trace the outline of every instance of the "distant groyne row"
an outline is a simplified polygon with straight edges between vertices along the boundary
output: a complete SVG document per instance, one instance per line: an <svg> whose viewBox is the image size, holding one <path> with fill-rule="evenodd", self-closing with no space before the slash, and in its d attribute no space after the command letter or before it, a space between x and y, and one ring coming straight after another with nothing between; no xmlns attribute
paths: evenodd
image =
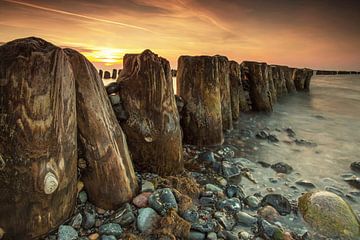
<svg viewBox="0 0 360 240"><path fill-rule="evenodd" d="M316 70L316 75L359 75L360 73L360 72L354 71L337 71L321 70Z"/></svg>

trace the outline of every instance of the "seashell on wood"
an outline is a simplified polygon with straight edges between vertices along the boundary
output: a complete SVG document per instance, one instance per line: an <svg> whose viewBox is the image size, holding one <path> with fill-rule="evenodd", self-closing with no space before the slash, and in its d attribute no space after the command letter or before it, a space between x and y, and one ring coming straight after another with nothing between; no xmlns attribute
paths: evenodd
<svg viewBox="0 0 360 240"><path fill-rule="evenodd" d="M51 194L57 189L59 184L57 179L55 175L53 173L49 172L50 173L47 173L44 179L44 190L45 194Z"/></svg>

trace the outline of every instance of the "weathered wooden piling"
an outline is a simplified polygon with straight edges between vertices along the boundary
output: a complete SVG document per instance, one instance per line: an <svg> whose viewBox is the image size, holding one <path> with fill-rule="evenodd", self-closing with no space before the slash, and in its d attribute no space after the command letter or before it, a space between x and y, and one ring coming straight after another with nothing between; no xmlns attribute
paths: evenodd
<svg viewBox="0 0 360 240"><path fill-rule="evenodd" d="M218 61L218 69L220 87L221 101L222 120L223 130L232 130L233 128L233 124L232 120L233 118L232 114L231 101L230 87L229 70L229 62L227 57L218 55L214 57L216 57Z"/></svg>
<svg viewBox="0 0 360 240"><path fill-rule="evenodd" d="M142 54L127 54L124 58L124 68L118 80L120 87L119 93L123 106L129 117L126 121L121 124L127 137L130 151L132 155L135 166L142 171L149 171L163 175L167 175L179 173L183 170L182 139L179 116L174 95L170 65L166 59L159 57L149 50L145 50Z"/></svg>
<svg viewBox="0 0 360 240"><path fill-rule="evenodd" d="M240 65L235 61L230 61L229 64L229 72L231 100L231 108L232 116L233 120L237 120L239 118L240 114L240 87L242 90L241 78Z"/></svg>
<svg viewBox="0 0 360 240"><path fill-rule="evenodd" d="M65 49L67 55L71 63L75 78L76 86L76 105L78 129L78 133L82 150L85 154L85 159L88 165L83 172L83 179L90 201L99 207L106 209L116 209L122 204L131 200L137 190L137 181L128 149L125 137L112 109L108 96L102 82L97 73L95 68L84 56L73 50L69 49Z"/></svg>
<svg viewBox="0 0 360 240"><path fill-rule="evenodd" d="M260 111L271 112L273 108L272 99L269 87L269 82L264 76L268 75L263 71L266 71L264 65L260 63L254 62L245 61L244 64L249 70L248 76L249 80L250 88L250 96L252 104L252 109L256 111Z"/></svg>
<svg viewBox="0 0 360 240"><path fill-rule="evenodd" d="M209 146L222 144L224 140L222 123L221 102L220 86L218 68L218 61L216 57L204 56L181 56L178 61L177 76L177 94L183 98L186 104L183 109L183 115L181 123L183 129L184 139L185 143L201 146Z"/></svg>
<svg viewBox="0 0 360 240"><path fill-rule="evenodd" d="M309 91L310 89L310 82L313 74L313 70L304 68L305 69L296 69L295 73L294 74L294 83L297 91Z"/></svg>
<svg viewBox="0 0 360 240"><path fill-rule="evenodd" d="M65 221L71 214L74 209L76 200L77 164L77 137L75 83L71 66L63 50L41 39L35 38L19 39L0 46L0 193L0 226L5 232L4 239L33 239L45 234ZM94 75L99 76L96 70Z"/></svg>
<svg viewBox="0 0 360 240"><path fill-rule="evenodd" d="M117 76L118 70L117 69L113 69L111 77L113 79L117 79L117 78L118 74Z"/></svg>
<svg viewBox="0 0 360 240"><path fill-rule="evenodd" d="M286 85L288 93L291 93L296 92L296 88L294 82L294 76L295 68L285 67L286 72L285 77L286 81Z"/></svg>

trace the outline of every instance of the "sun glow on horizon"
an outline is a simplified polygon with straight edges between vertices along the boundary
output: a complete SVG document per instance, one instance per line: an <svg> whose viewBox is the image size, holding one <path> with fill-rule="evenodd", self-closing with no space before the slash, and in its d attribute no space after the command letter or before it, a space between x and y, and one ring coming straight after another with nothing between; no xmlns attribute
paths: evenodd
<svg viewBox="0 0 360 240"><path fill-rule="evenodd" d="M123 49L109 48L100 48L98 49L94 49L84 52L82 52L83 55L88 58L91 62L96 63L100 63L106 66L112 66L122 64L124 53L125 55L125 50Z"/></svg>

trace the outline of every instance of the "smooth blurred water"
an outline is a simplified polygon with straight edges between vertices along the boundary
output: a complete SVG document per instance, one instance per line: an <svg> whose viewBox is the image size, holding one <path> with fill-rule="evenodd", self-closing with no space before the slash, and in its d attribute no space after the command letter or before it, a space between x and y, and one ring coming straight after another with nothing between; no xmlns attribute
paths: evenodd
<svg viewBox="0 0 360 240"><path fill-rule="evenodd" d="M335 187L345 194L357 190L346 183L343 179L345 174L356 174L350 170L350 164L355 161L360 161L360 75L340 76L314 76L311 81L311 93L294 93L281 98L276 105L272 114L263 114L257 113L243 114L237 123L234 131L228 135L230 145L232 139L242 139L244 143L238 155L256 161L264 161L269 163L286 162L294 168L294 173L288 177L288 185L294 184L298 179L308 180L315 184L318 189L324 189L328 187ZM265 128L279 136L280 142L275 144L267 141L254 138L254 133ZM297 138L306 139L318 145L313 147L298 145L291 141L284 129L290 126L295 132ZM355 202L350 202L358 213L360 212L360 197L354 197ZM263 174L257 176L267 183L269 177L274 177L277 173ZM244 137L245 131L252 131L252 137Z"/></svg>

